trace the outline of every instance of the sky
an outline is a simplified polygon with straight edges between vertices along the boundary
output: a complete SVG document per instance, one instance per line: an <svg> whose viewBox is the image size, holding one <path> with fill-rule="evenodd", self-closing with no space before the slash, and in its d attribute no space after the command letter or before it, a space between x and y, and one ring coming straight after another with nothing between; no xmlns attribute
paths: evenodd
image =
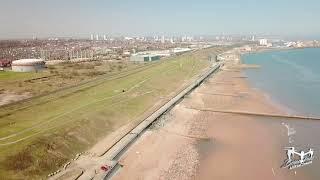
<svg viewBox="0 0 320 180"><path fill-rule="evenodd" d="M320 36L320 23L317 22L320 18L320 0L285 0L0 0L0 39L43 37L88 37L92 34L123 35L131 36L150 35L208 35L231 34L260 34Z"/></svg>

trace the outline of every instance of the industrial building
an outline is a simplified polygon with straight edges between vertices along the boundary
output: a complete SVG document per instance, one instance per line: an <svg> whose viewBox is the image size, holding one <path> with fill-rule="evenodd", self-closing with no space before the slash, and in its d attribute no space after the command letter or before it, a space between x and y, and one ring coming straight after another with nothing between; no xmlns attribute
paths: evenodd
<svg viewBox="0 0 320 180"><path fill-rule="evenodd" d="M172 55L173 54L171 50L157 50L155 51L145 51L137 53L135 54L138 55L156 55L162 57L168 57Z"/></svg>
<svg viewBox="0 0 320 180"><path fill-rule="evenodd" d="M192 51L192 49L188 48L176 48L172 49L172 52L175 54L179 54L177 55L181 54Z"/></svg>
<svg viewBox="0 0 320 180"><path fill-rule="evenodd" d="M136 55L132 55L130 58L130 61L133 62L148 62L160 60L160 56L159 55L143 54L145 55L134 54Z"/></svg>
<svg viewBox="0 0 320 180"><path fill-rule="evenodd" d="M261 47L262 46L267 46L268 42L268 40L266 39L260 39L259 43Z"/></svg>
<svg viewBox="0 0 320 180"><path fill-rule="evenodd" d="M12 62L12 71L17 72L31 72L43 70L45 67L45 61L41 59L23 59L19 60L16 60Z"/></svg>

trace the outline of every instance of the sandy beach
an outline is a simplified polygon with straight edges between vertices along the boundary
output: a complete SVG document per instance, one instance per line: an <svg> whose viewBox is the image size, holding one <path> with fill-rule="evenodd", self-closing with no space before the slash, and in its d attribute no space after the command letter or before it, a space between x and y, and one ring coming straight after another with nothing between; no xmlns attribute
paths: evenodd
<svg viewBox="0 0 320 180"><path fill-rule="evenodd" d="M165 115L139 138L120 160L122 168L115 174L114 179L209 179L232 180L279 179L283 180L290 179L308 179L303 171L291 171L280 167L286 157L282 147L288 142L287 130L280 125L280 121L253 116L240 115L227 113L220 113L200 110L205 107L213 110L232 111L243 111L257 113L286 114L277 108L260 92L250 87L245 76L238 65L228 62L223 70L214 75Z"/></svg>

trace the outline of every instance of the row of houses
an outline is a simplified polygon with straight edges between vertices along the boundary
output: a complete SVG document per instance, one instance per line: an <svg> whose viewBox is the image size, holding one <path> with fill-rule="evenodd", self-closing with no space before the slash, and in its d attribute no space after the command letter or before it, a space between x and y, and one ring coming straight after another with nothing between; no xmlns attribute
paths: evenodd
<svg viewBox="0 0 320 180"><path fill-rule="evenodd" d="M11 66L12 61L11 60L1 59L0 60L0 68L12 67Z"/></svg>

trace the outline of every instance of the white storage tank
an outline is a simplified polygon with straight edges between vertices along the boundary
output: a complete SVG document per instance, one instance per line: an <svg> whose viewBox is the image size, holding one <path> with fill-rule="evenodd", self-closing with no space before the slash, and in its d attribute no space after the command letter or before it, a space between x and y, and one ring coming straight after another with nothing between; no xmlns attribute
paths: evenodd
<svg viewBox="0 0 320 180"><path fill-rule="evenodd" d="M45 61L41 59L19 59L21 60L16 60L12 62L12 71L17 72L29 72L40 71L44 69L45 67Z"/></svg>

